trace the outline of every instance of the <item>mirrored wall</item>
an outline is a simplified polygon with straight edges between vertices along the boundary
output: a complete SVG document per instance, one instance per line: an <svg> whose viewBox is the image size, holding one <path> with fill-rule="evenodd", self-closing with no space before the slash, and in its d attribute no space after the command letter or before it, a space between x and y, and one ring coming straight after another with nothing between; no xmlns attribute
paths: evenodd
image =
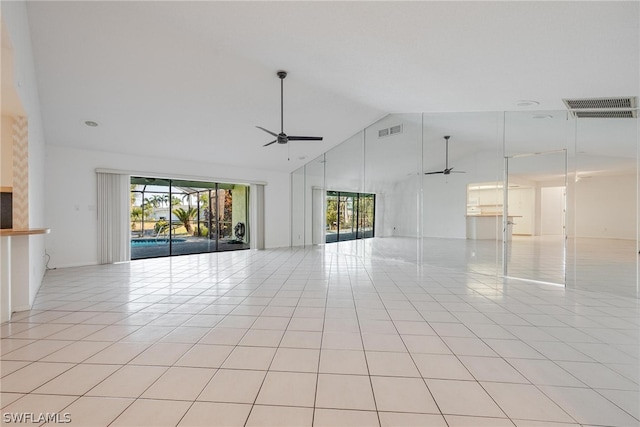
<svg viewBox="0 0 640 427"><path fill-rule="evenodd" d="M576 118L570 111L557 111L397 114L388 115L306 165L292 173L292 245L312 245L325 243L331 227L327 222L327 191L375 194L375 238L348 242L327 243L325 249L370 258L382 257L450 269L559 285L582 290L605 291L638 298L638 256L639 252L638 201L639 176L638 171L638 118Z"/></svg>
<svg viewBox="0 0 640 427"><path fill-rule="evenodd" d="M374 237L375 219L375 194L333 191L327 191L326 196L326 223L325 227L326 243L354 240Z"/></svg>
<svg viewBox="0 0 640 427"><path fill-rule="evenodd" d="M575 214L569 215L570 221L567 260L567 283L583 289L594 290L610 289L615 292L637 297L639 293L637 285L639 248L638 243L638 119L620 118L586 118L576 120L575 157L574 161L576 174L569 179L573 189L570 193L570 208Z"/></svg>

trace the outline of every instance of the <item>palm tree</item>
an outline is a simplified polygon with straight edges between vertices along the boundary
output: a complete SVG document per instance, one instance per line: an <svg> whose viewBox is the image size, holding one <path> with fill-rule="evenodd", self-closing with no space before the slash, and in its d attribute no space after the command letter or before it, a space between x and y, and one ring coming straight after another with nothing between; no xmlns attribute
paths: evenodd
<svg viewBox="0 0 640 427"><path fill-rule="evenodd" d="M159 195L153 195L153 196L145 198L145 203L146 201L147 205L153 207L151 208L156 208L160 207L163 203L163 197Z"/></svg>
<svg viewBox="0 0 640 427"><path fill-rule="evenodd" d="M197 216L197 209L193 207L190 207L185 210L184 208L177 208L172 211L174 215L178 218L178 220L182 222L188 234L192 234L192 230L191 221L193 219Z"/></svg>
<svg viewBox="0 0 640 427"><path fill-rule="evenodd" d="M133 230L135 228L135 224L143 219L143 211L142 207L132 206L130 210L131 229Z"/></svg>

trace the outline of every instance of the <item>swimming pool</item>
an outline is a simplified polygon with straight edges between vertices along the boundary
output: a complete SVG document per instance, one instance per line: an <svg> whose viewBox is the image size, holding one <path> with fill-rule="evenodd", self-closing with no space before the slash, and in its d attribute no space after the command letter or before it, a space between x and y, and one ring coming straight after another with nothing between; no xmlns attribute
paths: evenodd
<svg viewBox="0 0 640 427"><path fill-rule="evenodd" d="M154 238L145 238L141 239L131 239L131 245L135 247L152 246L162 245L166 245L169 243L169 239L165 238L156 239ZM181 243L186 241L186 239L174 238L171 239L171 243Z"/></svg>

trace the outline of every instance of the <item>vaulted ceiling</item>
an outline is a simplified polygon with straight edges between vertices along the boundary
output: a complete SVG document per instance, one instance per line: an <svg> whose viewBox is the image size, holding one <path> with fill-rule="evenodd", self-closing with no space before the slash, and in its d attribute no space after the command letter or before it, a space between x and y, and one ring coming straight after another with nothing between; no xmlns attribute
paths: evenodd
<svg viewBox="0 0 640 427"><path fill-rule="evenodd" d="M47 144L152 156L171 157L290 172L390 112L448 112L518 110L517 100L537 100L541 109L564 109L561 98L639 95L640 10L638 2L553 1L467 2L181 2L110 1L70 2L28 2L28 9ZM290 72L285 82L285 133L296 135L323 135L324 142L294 142L262 148L271 138L254 126L280 130L279 80L275 72L282 69ZM83 125L86 119L100 123L95 129Z"/></svg>

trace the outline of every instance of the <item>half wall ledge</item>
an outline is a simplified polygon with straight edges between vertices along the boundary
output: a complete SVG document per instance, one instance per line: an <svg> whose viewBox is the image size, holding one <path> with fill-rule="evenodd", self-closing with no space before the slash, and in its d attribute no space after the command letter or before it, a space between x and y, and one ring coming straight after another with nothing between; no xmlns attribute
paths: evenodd
<svg viewBox="0 0 640 427"><path fill-rule="evenodd" d="M0 229L0 323L10 320L12 312L17 311L29 310L35 295L29 295L33 292L29 285L29 236L36 235L42 235L50 233L50 228L12 229Z"/></svg>

